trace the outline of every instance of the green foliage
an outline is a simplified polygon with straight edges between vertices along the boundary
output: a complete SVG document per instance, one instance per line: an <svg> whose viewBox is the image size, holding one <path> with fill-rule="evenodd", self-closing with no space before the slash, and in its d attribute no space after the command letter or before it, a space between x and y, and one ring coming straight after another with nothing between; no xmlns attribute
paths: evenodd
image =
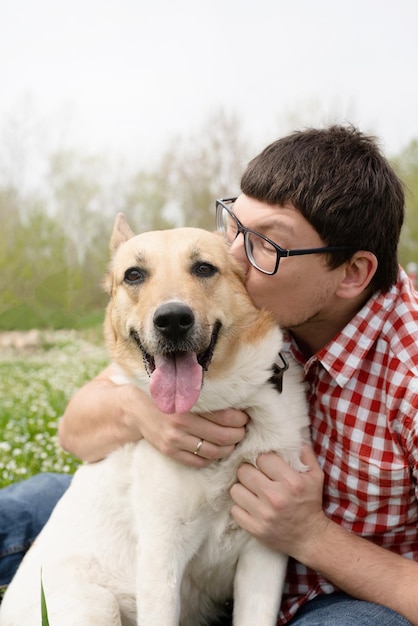
<svg viewBox="0 0 418 626"><path fill-rule="evenodd" d="M41 617L42 619L41 626L49 626L49 622L48 615L46 600L42 579L41 577Z"/></svg>
<svg viewBox="0 0 418 626"><path fill-rule="evenodd" d="M0 184L0 329L61 328L82 328L91 316L95 317L104 310L107 298L102 288L102 280L108 261L108 243L116 213L123 210L134 231L139 232L182 225L200 226L212 230L214 226L214 200L216 196L236 192L246 153L239 132L238 120L220 113L212 118L198 135L171 143L154 169L137 171L126 176L114 172L106 158L78 153L74 150L57 150L48 156L45 164L46 174L41 189L28 191L25 186L16 183L16 176ZM12 163L11 171L19 169Z"/></svg>
<svg viewBox="0 0 418 626"><path fill-rule="evenodd" d="M10 196L3 194L0 198L0 219L3 227L0 231L0 329L22 328L21 329L54 327L58 328L77 327L82 319L93 311L103 310L106 302L100 279L106 265L107 247L102 241L100 245L87 249L82 263L77 260L75 252L57 219L49 216L42 206L26 206L22 199L17 210L11 211ZM90 270L94 268L92 277Z"/></svg>
<svg viewBox="0 0 418 626"><path fill-rule="evenodd" d="M22 348L2 346L0 356L0 487L44 471L71 473L78 467L79 461L59 448L57 437L57 424L70 398L78 388L97 374L109 362L104 347L91 342L101 336L100 327L86 334L73 331L38 332L34 342Z"/></svg>
<svg viewBox="0 0 418 626"><path fill-rule="evenodd" d="M414 262L418 263L418 139L414 139L410 143L398 156L394 161L394 165L405 185L406 197L406 219L401 238L400 253L401 263L405 266L410 262Z"/></svg>

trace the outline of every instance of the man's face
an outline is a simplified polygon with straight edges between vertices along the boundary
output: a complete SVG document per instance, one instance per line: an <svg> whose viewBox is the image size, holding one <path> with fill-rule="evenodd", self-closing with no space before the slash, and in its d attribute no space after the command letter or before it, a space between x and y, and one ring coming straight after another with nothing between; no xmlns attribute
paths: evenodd
<svg viewBox="0 0 418 626"><path fill-rule="evenodd" d="M325 254L315 254L282 258L276 275L265 275L251 265L245 254L242 234L231 244L231 252L242 265L246 273L246 288L257 306L266 308L274 313L279 324L284 328L296 329L302 325L326 322L327 317L332 314L332 308L335 301L335 292L341 278L341 269L331 270L327 267ZM288 249L320 247L326 245L312 226L292 204L270 206L241 194L234 204L233 211L244 226L262 233L283 248Z"/></svg>

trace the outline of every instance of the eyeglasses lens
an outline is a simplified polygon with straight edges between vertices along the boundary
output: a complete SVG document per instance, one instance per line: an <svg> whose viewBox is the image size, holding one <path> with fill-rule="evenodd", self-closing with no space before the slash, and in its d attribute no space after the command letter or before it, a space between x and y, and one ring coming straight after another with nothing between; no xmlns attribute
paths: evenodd
<svg viewBox="0 0 418 626"><path fill-rule="evenodd" d="M240 232L243 232L245 250L250 263L258 269L266 273L272 273L276 270L277 251L266 239L250 230L241 227L238 222L234 219L234 215L230 213L222 206L218 204L217 211L217 229L225 234L228 242L232 243Z"/></svg>
<svg viewBox="0 0 418 626"><path fill-rule="evenodd" d="M252 232L246 232L245 245L247 255L251 263L258 269L269 274L274 272L276 267L277 253L276 249L266 240L262 237Z"/></svg>

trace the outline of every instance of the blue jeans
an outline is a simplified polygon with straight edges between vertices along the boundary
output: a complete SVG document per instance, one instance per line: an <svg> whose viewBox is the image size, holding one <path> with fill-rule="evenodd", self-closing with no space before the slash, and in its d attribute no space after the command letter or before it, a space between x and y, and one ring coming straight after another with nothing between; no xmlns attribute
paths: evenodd
<svg viewBox="0 0 418 626"><path fill-rule="evenodd" d="M358 600L341 592L328 595L321 595L308 602L301 608L293 619L288 624L288 626L411 626L409 622L402 616L388 608L375 603Z"/></svg>
<svg viewBox="0 0 418 626"><path fill-rule="evenodd" d="M341 592L328 595L321 595L305 604L287 626L412 626L406 619L390 609L378 604L358 600ZM214 626L232 626L232 617L228 615L211 624Z"/></svg>
<svg viewBox="0 0 418 626"><path fill-rule="evenodd" d="M45 473L37 475L32 478L11 485L0 490L0 587L7 585L15 573L22 558L48 519L51 512L58 500L70 484L71 476L62 474Z"/></svg>

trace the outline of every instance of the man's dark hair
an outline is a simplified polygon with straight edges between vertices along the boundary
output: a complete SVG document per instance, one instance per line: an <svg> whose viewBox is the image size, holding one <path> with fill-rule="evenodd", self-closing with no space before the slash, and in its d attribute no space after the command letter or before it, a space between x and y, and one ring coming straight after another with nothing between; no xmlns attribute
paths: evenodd
<svg viewBox="0 0 418 626"><path fill-rule="evenodd" d="M398 267L397 247L404 216L404 196L403 185L380 150L374 137L368 136L351 126L334 126L328 128L297 131L272 143L250 162L242 177L241 190L247 196L272 205L291 202L315 229L327 246L353 246L353 250L337 251L329 254L329 266L335 268L350 258L355 250L367 250L374 253L378 261L378 267L372 282L372 289L386 291L397 281Z"/></svg>

